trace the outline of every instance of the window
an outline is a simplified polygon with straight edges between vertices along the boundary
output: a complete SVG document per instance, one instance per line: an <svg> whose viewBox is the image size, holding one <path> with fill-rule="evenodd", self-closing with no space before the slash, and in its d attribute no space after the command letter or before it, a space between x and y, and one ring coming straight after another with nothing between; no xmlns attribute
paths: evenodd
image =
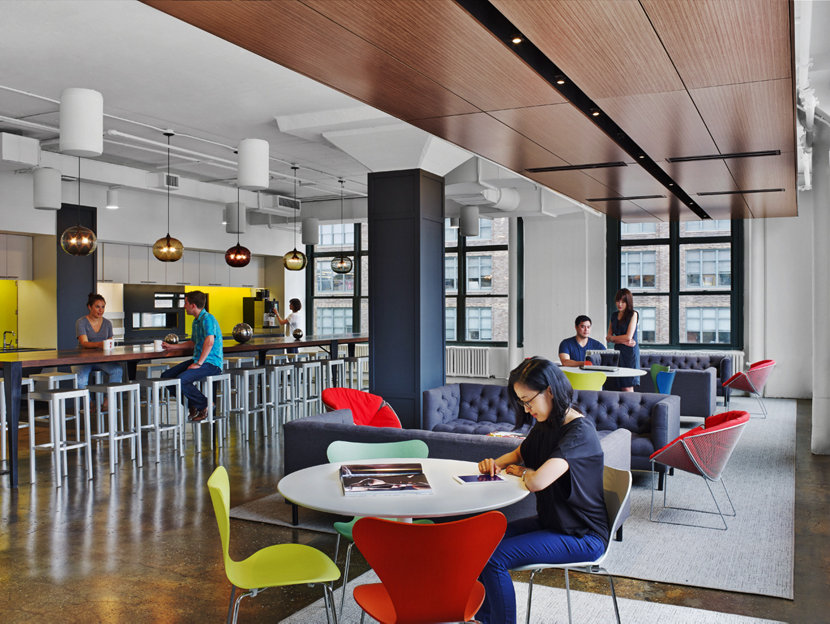
<svg viewBox="0 0 830 624"><path fill-rule="evenodd" d="M467 308L467 340L474 341L488 341L492 340L492 309L488 307Z"/></svg>
<svg viewBox="0 0 830 624"><path fill-rule="evenodd" d="M499 344L508 342L508 298L509 286L508 263L508 218L479 219L479 236L467 237L460 235L458 229L449 226L450 219L445 220L445 333L447 342L460 343L467 342Z"/></svg>
<svg viewBox="0 0 830 624"><path fill-rule="evenodd" d="M686 287L727 287L731 285L731 254L728 248L713 249L688 249L685 256L686 276Z"/></svg>
<svg viewBox="0 0 830 624"><path fill-rule="evenodd" d="M686 308L686 342L700 344L729 344L731 340L731 317L729 308Z"/></svg>
<svg viewBox="0 0 830 624"><path fill-rule="evenodd" d="M351 333L353 324L352 313L351 308L338 308L320 307L316 309L317 322L316 325L319 334L344 333Z"/></svg>
<svg viewBox="0 0 830 624"><path fill-rule="evenodd" d="M621 254L621 287L632 289L655 288L656 284L656 251L628 251Z"/></svg>
<svg viewBox="0 0 830 624"><path fill-rule="evenodd" d="M657 328L656 314L657 310L653 307L640 307L636 309L639 315L638 328L638 342L643 343L654 343L656 340L656 326Z"/></svg>
<svg viewBox="0 0 830 624"><path fill-rule="evenodd" d="M319 247L338 246L336 247L344 246L350 248L354 246L354 228L353 224L327 224L319 226Z"/></svg>
<svg viewBox="0 0 830 624"><path fill-rule="evenodd" d="M354 290L354 270L347 274L337 274L331 268L330 259L314 262L316 275L315 284L315 294L346 293L352 293Z"/></svg>
<svg viewBox="0 0 830 624"><path fill-rule="evenodd" d="M613 310L613 297L620 287L629 288L633 294L635 307L640 313L638 332L642 346L694 347L705 344L733 348L743 348L742 312L743 280L742 270L743 248L743 221L706 221L664 222L650 224L624 224L609 218L607 233L608 252L607 259L608 292L607 297L609 313Z"/></svg>

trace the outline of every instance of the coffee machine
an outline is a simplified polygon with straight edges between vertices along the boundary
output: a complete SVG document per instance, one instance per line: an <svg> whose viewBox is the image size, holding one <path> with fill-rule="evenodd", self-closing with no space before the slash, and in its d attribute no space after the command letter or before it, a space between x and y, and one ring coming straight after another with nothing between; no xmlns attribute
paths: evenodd
<svg viewBox="0 0 830 624"><path fill-rule="evenodd" d="M254 329L272 328L277 326L276 313L278 310L278 301L271 299L269 290L265 289L258 289L255 297L243 297L243 321L249 325Z"/></svg>

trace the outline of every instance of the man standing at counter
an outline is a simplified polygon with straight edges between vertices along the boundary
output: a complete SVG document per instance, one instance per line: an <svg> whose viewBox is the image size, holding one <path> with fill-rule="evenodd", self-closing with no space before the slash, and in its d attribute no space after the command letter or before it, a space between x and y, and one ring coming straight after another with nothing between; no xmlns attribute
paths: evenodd
<svg viewBox="0 0 830 624"><path fill-rule="evenodd" d="M196 386L195 382L208 376L222 373L223 360L223 345L221 329L215 317L205 310L206 296L202 291L192 291L185 294L185 313L194 317L191 341L175 344L162 344L166 350L193 349L193 358L177 365L163 372L161 378L180 378L182 392L188 401L190 422L198 422L207 418L207 399Z"/></svg>

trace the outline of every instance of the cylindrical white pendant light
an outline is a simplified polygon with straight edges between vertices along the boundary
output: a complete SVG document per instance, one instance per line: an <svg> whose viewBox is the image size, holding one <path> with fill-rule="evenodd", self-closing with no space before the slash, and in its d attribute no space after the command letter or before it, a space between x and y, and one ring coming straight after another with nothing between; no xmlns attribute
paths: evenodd
<svg viewBox="0 0 830 624"><path fill-rule="evenodd" d="M98 92L93 90L80 88L67 88L61 93L60 114L60 133L59 148L62 153L82 157L100 156L103 151L103 96Z"/></svg>
<svg viewBox="0 0 830 624"><path fill-rule="evenodd" d="M464 236L470 237L479 236L479 211L477 206L462 205L461 209L459 225L459 233Z"/></svg>
<svg viewBox="0 0 830 624"><path fill-rule="evenodd" d="M315 245L319 244L319 220L315 218L304 218L302 221L302 241L303 245Z"/></svg>
<svg viewBox="0 0 830 624"><path fill-rule="evenodd" d="M107 191L107 195L106 208L111 210L115 210L119 208L118 199L118 193L117 189L113 188L109 188Z"/></svg>
<svg viewBox="0 0 830 624"><path fill-rule="evenodd" d="M233 202L226 204L224 216L227 221L226 226L226 232L234 234L246 233L246 205L241 203Z"/></svg>
<svg viewBox="0 0 830 624"><path fill-rule="evenodd" d="M237 183L239 188L250 190L260 190L269 188L269 145L267 141L260 139L243 139L238 145L238 174Z"/></svg>
<svg viewBox="0 0 830 624"><path fill-rule="evenodd" d="M34 208L42 210L60 210L62 202L61 176L60 171L55 169L46 167L40 167L33 170L33 184Z"/></svg>

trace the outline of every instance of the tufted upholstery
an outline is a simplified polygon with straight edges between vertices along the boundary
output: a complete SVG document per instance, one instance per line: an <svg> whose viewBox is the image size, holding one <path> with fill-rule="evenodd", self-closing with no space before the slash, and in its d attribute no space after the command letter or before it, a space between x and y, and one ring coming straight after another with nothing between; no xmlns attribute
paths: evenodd
<svg viewBox="0 0 830 624"><path fill-rule="evenodd" d="M684 370L696 370L701 371L710 368L714 368L716 372L716 387L717 395L725 397L725 401L728 405L729 389L722 388L722 383L732 376L732 359L727 355L711 353L687 352L646 353L641 352L640 359L641 368L648 369L655 363L668 366L673 369Z"/></svg>
<svg viewBox="0 0 830 624"><path fill-rule="evenodd" d="M629 392L575 390L575 405L580 412L593 420L598 432L604 432L625 429L631 432L631 469L650 470L649 455L679 435L680 397L638 392ZM428 430L461 433L488 433L494 430L514 430L516 417L509 405L506 386L479 384L449 384L424 392L423 428ZM469 398L465 417L461 415L465 405L465 397ZM453 405L458 405L458 413L451 410ZM493 411L489 413L483 411L486 405ZM528 426L524 426L522 431L528 431Z"/></svg>

